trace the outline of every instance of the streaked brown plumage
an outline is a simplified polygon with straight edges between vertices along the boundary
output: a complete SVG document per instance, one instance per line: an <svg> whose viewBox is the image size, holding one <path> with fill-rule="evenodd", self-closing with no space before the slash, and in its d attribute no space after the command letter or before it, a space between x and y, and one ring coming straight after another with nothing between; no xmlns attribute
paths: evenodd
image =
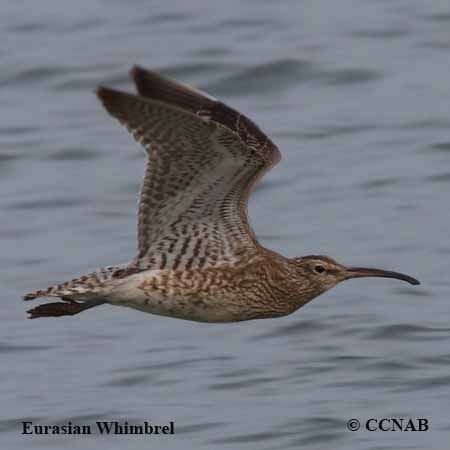
<svg viewBox="0 0 450 450"><path fill-rule="evenodd" d="M290 259L262 247L258 242L247 218L247 200L257 181L280 160L280 152L265 134L249 119L208 95L136 66L131 72L139 95L133 95L102 87L96 92L107 111L124 125L147 152L146 171L140 197L138 215L138 252L132 263L107 267L73 280L25 295L25 301L40 297L59 297L64 302L48 303L29 310L30 318L72 315L104 303L130 307L150 313L205 322L226 322L282 316L289 314L343 280L366 276L397 278L413 284L420 284L415 279L403 274L375 269L346 267L325 256L308 256Z"/></svg>

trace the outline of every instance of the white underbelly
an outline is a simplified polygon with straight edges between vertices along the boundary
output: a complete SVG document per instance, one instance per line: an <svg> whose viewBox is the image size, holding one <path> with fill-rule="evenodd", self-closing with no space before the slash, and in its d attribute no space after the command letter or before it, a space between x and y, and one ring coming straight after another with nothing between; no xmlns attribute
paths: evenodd
<svg viewBox="0 0 450 450"><path fill-rule="evenodd" d="M230 322L236 320L234 315L226 313L227 311L210 308L202 308L171 300L172 301L167 301L162 304L155 304L151 302L145 304L141 304L134 302L128 302L120 303L120 306L125 306L144 312L152 314L193 321L214 323L221 322Z"/></svg>
<svg viewBox="0 0 450 450"><path fill-rule="evenodd" d="M147 271L128 278L115 289L111 293L107 300L110 304L129 307L147 313L201 322L229 322L239 320L236 309L232 304L229 304L218 296L207 298L203 297L201 298L190 295L184 296L179 293L176 295L162 295L156 290L151 292L140 289L139 286L144 279L147 281L154 277L158 280L160 273L159 269L154 271Z"/></svg>

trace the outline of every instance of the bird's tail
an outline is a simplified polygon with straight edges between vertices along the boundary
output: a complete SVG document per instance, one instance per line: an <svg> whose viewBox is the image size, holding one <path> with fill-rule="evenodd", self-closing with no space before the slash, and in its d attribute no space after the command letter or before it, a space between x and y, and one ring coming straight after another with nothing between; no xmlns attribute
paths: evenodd
<svg viewBox="0 0 450 450"><path fill-rule="evenodd" d="M44 297L59 297L64 294L62 293L68 294L63 288L63 287L62 283L58 285L53 285L43 290L38 290L28 293L23 296L23 300L27 301L37 299L35 298Z"/></svg>
<svg viewBox="0 0 450 450"><path fill-rule="evenodd" d="M43 304L27 311L30 315L29 318L52 317L68 316L77 314L87 309L106 303L104 300L113 286L115 280L119 280L140 271L138 267L131 265L119 265L115 266L109 266L60 284L53 285L43 290L38 290L25 294L23 299L27 301L42 297L59 297L64 301Z"/></svg>
<svg viewBox="0 0 450 450"><path fill-rule="evenodd" d="M110 266L99 269L89 274L78 277L60 284L53 285L43 290L37 290L24 295L23 299L27 301L42 297L57 297L78 300L84 300L89 299L103 293L105 288L109 281L122 278L131 274L138 270L128 265L118 265L116 266Z"/></svg>
<svg viewBox="0 0 450 450"><path fill-rule="evenodd" d="M87 295L90 297L100 291L100 283L94 283L88 280L88 276L77 278L63 283L50 286L46 289L40 289L24 295L23 298L26 301L41 297L56 297L72 299L83 299L83 296Z"/></svg>

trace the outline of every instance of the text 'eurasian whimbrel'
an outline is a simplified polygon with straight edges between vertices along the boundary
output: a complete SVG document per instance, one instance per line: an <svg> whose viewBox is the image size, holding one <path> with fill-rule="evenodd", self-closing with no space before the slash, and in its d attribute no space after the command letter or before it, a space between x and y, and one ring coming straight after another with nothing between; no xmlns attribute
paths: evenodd
<svg viewBox="0 0 450 450"><path fill-rule="evenodd" d="M400 279L414 285L420 284L416 279L400 273L376 269L344 266L326 256L307 256L289 259L261 246L249 224L247 216L247 200L258 180L280 160L280 152L267 136L249 119L210 96L181 83L166 79L155 73L136 67L130 71L139 95L134 95L102 87L96 92L107 111L122 123L145 149L148 157L138 210L138 254L131 263L103 268L70 281L25 295L25 301L41 297L58 297L63 301L44 304L29 310L30 318L73 315L104 303L131 307L149 313L203 322L227 322L283 316L291 313L343 280L361 277L383 277Z"/></svg>

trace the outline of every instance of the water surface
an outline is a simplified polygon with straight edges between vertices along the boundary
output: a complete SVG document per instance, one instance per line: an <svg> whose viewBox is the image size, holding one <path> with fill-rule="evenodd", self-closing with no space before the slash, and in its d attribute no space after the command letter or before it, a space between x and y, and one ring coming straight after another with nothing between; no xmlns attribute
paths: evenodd
<svg viewBox="0 0 450 450"><path fill-rule="evenodd" d="M449 443L450 351L449 303L450 211L450 90L448 81L450 7L439 1L263 1L193 2L131 1L27 2L4 0L0 20L2 27L0 88L3 115L0 125L0 277L2 304L0 335L1 442L4 448L195 449L430 449L445 449ZM21 294L105 265L127 261L134 255L138 182L143 174L144 153L100 107L93 93L98 83L132 90L127 73L132 64L144 65L198 86L250 115L282 149L283 162L264 179L249 204L252 222L263 244L287 255L326 253L345 263L385 267L416 275L423 283L417 289L391 280L359 280L341 285L290 317L228 325L206 325L174 320L106 306L69 319L27 321ZM163 437L75 436L20 436L21 420L44 424L82 423L118 419L131 422L176 423L176 435ZM428 417L431 430L421 433L346 431L348 418Z"/></svg>

